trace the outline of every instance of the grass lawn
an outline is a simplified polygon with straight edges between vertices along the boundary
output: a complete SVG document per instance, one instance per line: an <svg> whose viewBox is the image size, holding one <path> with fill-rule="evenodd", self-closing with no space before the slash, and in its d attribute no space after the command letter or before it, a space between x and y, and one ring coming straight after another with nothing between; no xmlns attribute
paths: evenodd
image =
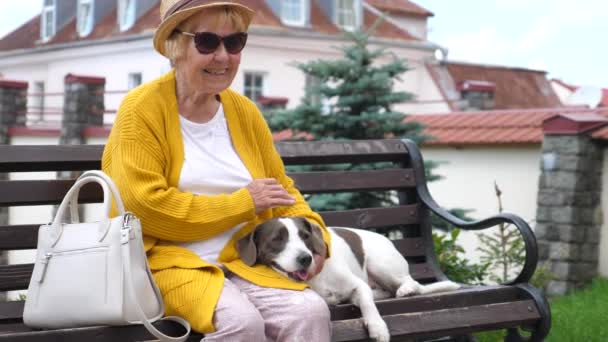
<svg viewBox="0 0 608 342"><path fill-rule="evenodd" d="M580 290L566 296L552 299L550 303L552 315L552 327L547 342L601 342L608 341L608 279L599 278L593 281L592 285L586 289ZM502 341L503 332L490 332L476 335L480 342L493 342Z"/></svg>

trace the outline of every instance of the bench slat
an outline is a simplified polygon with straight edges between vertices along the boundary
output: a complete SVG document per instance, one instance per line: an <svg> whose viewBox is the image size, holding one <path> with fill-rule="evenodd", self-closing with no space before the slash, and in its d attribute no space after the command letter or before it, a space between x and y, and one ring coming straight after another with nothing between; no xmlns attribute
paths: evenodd
<svg viewBox="0 0 608 342"><path fill-rule="evenodd" d="M29 282L33 269L33 264L17 264L15 265L10 265L0 266L0 291L7 291L27 289Z"/></svg>
<svg viewBox="0 0 608 342"><path fill-rule="evenodd" d="M319 212L327 226L337 226L363 229L378 228L385 226L414 224L419 223L418 211L418 205L404 205L395 207L381 208L356 209L340 211L324 212Z"/></svg>
<svg viewBox="0 0 608 342"><path fill-rule="evenodd" d="M285 164L291 165L304 164L358 163L365 163L385 161L403 161L408 154L405 144L400 140L394 139L391 140L385 139L383 140L347 141L318 141L296 142L280 142L275 145L281 156Z"/></svg>
<svg viewBox="0 0 608 342"><path fill-rule="evenodd" d="M67 192L74 183L74 180L15 180L13 181L0 181L0 186L4 191L0 193L0 207L5 206L17 206L40 205L59 204ZM100 187L93 184L85 184L80 192L79 203L91 203L103 201L102 192Z"/></svg>
<svg viewBox="0 0 608 342"><path fill-rule="evenodd" d="M40 224L35 225L22 225L4 226L0 226L0 251L5 250L11 250L34 249L37 247L37 237Z"/></svg>
<svg viewBox="0 0 608 342"><path fill-rule="evenodd" d="M431 309L419 312L408 312L383 316L394 338L421 338L438 337L451 334L467 333L484 329L498 329L533 324L540 316L533 300L518 300L510 302L475 305L431 311ZM142 326L131 326L129 327L99 327L44 331L22 333L10 336L0 334L0 341L42 341L50 339L66 341L77 341L84 340L91 341L134 340L150 339ZM332 321L333 341L367 341L367 332L360 318ZM171 324L161 324L161 329L174 335L179 334L178 328ZM404 304L403 308L409 311L410 305ZM16 330L28 330L24 327L16 327ZM404 302L411 301L414 297L404 299ZM193 336L200 340L201 336Z"/></svg>
<svg viewBox="0 0 608 342"><path fill-rule="evenodd" d="M530 324L538 320L539 316L534 301L530 300L519 301L441 310L399 314L384 316L386 322L394 339L403 338L430 338L490 329L498 329ZM354 319L341 321L332 322L333 341L368 341L367 332L361 319Z"/></svg>
<svg viewBox="0 0 608 342"><path fill-rule="evenodd" d="M377 208L327 212L320 213L327 225L332 226L338 226L365 229L377 228L402 224L413 224L418 223L418 205L405 205L386 208ZM34 225L26 225L0 226L0 250L36 249L37 243L37 234L40 224ZM415 245L403 246L402 250L406 250ZM83 196L90 196L84 192L88 189L83 189Z"/></svg>
<svg viewBox="0 0 608 342"><path fill-rule="evenodd" d="M343 191L355 192L358 191L372 191L395 190L415 186L415 182L413 170L409 169L390 169L386 170L354 171L328 171L316 172L288 173L295 183L297 188L303 193L333 193Z"/></svg>
<svg viewBox="0 0 608 342"><path fill-rule="evenodd" d="M337 163L356 163L390 161L401 161L408 154L404 144L399 140L368 140L366 141L326 141L304 142L280 142L275 145L286 165ZM0 153L3 157L0 167L0 172L53 171L70 171L96 169L100 169L100 161L104 146L100 145L29 145L25 146L9 145L0 145Z"/></svg>
<svg viewBox="0 0 608 342"><path fill-rule="evenodd" d="M497 286L465 286L457 291L388 299L376 301L376 305L379 311L383 315L390 315L402 313L410 313L422 311L437 310L461 307L483 305L502 302L507 302L521 299L521 290L514 287L495 285ZM341 320L357 318L361 317L360 309L350 304L339 304L331 307L331 316L332 320Z"/></svg>
<svg viewBox="0 0 608 342"><path fill-rule="evenodd" d="M22 331L11 335L4 335L0 330L0 341L22 342L45 342L49 341L66 342L79 342L83 341L98 342L105 341L109 342L120 341L156 341L155 337L150 334L143 325L129 325L131 326L101 327L89 327L70 329L48 330L37 331L31 330L24 326L17 326L15 330L20 330ZM168 321L158 321L153 324L157 329L166 334L172 336L181 336L185 332L183 328L176 323ZM192 333L186 341L191 342L198 342L204 337L200 334L196 333Z"/></svg>
<svg viewBox="0 0 608 342"><path fill-rule="evenodd" d="M34 264L19 264L17 265L8 265L0 266L0 291L22 290L27 289L31 275L33 270ZM419 264L410 264L410 272L415 279L422 280L433 279L435 276L430 266L424 263Z"/></svg>
<svg viewBox="0 0 608 342"><path fill-rule="evenodd" d="M96 169L101 167L101 157L104 145L29 145L25 146L7 145L0 145L0 154L3 157L0 163L0 172L17 172L40 171L70 171Z"/></svg>
<svg viewBox="0 0 608 342"><path fill-rule="evenodd" d="M387 170L351 171L288 173L302 193L327 193L345 191L377 191L401 189L415 186L413 171L409 169L391 169ZM73 184L75 180L62 180L51 179L47 180L12 180L0 181L0 186L3 190L0 194L0 206L44 205L60 203L66 193ZM81 203L101 202L103 198L101 188L94 185L85 185L80 195Z"/></svg>

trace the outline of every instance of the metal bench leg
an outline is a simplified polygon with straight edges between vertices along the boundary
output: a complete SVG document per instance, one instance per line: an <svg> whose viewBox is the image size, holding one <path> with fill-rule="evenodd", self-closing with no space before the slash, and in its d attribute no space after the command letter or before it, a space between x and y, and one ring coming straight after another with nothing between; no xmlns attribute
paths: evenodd
<svg viewBox="0 0 608 342"><path fill-rule="evenodd" d="M516 286L526 292L529 297L534 300L541 316L540 321L535 326L530 328L531 336L527 337L522 336L519 330L515 328L509 329L505 341L508 342L542 342L548 334L551 326L551 315L550 308L545 298L539 290L527 284L517 284Z"/></svg>

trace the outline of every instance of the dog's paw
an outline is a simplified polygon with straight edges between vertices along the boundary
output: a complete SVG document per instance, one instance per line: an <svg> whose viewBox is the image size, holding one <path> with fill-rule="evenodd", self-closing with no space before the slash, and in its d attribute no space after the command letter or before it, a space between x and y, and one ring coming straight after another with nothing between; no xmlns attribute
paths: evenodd
<svg viewBox="0 0 608 342"><path fill-rule="evenodd" d="M402 284L404 285L400 286L396 292L396 297L404 297L413 295L417 293L417 287L412 284Z"/></svg>
<svg viewBox="0 0 608 342"><path fill-rule="evenodd" d="M377 342L390 342L390 333L388 328L385 322L380 318L368 321L366 324L368 331L369 337Z"/></svg>

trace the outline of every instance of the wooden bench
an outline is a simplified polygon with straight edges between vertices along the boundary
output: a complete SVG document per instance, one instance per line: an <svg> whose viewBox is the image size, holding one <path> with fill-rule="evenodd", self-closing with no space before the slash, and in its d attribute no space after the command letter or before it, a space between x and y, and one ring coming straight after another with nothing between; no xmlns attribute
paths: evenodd
<svg viewBox="0 0 608 342"><path fill-rule="evenodd" d="M526 222L514 215L504 214L475 222L464 222L439 207L428 193L422 157L415 143L405 140L373 140L342 142L278 142L277 147L286 165L314 165L338 163L366 163L385 162L386 167L369 171L294 172L290 174L303 194L342 192L393 191L399 202L391 207L360 209L321 213L327 224L371 229L389 227L400 229L405 237L394 242L410 263L413 276L421 282L430 282L446 278L438 266L433 247L430 222L431 212L463 229L477 230L506 222L513 223L521 232L525 242L526 258L523 270L511 284L496 286L467 286L457 292L378 301L379 310L384 317L395 340L451 339L466 340L470 333L488 330L509 329L508 341L532 340L541 342L550 330L550 310L547 302L539 292L527 283L534 272L537 262L537 250L535 237ZM0 173L11 172L72 171L99 169L103 146L20 146L0 145ZM31 330L22 323L23 301L0 302L0 341L129 341L153 339L142 326L112 327L97 327L57 330ZM0 207L58 204L74 180L0 180ZM367 341L367 334L361 321L359 310L350 304L331 307L334 341ZM38 226L49 218L36 218L31 224L0 226L0 251L36 249ZM0 265L0 291L21 290L27 288L33 264ZM84 188L80 197L82 202L97 202L101 200L101 191L95 187ZM165 331L179 334L178 328L167 323L159 326ZM193 335L190 341L200 341L201 335ZM521 328L528 332L524 340L520 334Z"/></svg>

